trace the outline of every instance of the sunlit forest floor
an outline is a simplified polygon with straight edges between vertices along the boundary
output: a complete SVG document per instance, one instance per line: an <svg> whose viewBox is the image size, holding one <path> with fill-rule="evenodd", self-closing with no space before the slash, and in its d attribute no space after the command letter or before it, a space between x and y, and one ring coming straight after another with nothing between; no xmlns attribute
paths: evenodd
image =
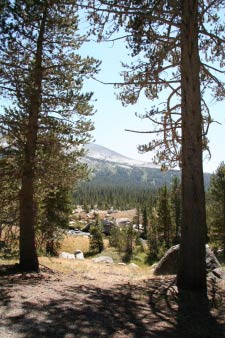
<svg viewBox="0 0 225 338"><path fill-rule="evenodd" d="M207 299L203 296L191 293L178 296L175 276L153 277L151 267L146 268L119 265L115 264L111 265L95 263L88 259L82 262L54 259L40 258L41 270L39 274L21 274L5 261L5 265L0 265L0 338L36 338L43 337L70 338L81 337L142 338L152 337L173 338L219 338L224 337L225 325L225 282L215 283L209 280L208 295Z"/></svg>

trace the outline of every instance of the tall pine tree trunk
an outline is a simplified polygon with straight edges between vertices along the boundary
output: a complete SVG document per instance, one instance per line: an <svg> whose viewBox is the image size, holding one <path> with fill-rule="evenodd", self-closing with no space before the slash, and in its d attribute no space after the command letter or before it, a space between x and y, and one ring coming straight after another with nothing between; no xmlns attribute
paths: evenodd
<svg viewBox="0 0 225 338"><path fill-rule="evenodd" d="M47 8L44 9L37 42L37 46L35 58L35 64L33 74L33 85L31 89L28 122L26 134L26 142L24 152L24 163L22 173L22 182L20 194L20 268L24 271L38 271L39 267L35 243L35 224L36 220L35 213L34 190L35 168L38 128L38 120L41 107L42 85L42 65L43 43L47 13Z"/></svg>
<svg viewBox="0 0 225 338"><path fill-rule="evenodd" d="M198 1L194 0L182 0L182 7L181 42L181 79L182 101L182 205L183 205L181 234L180 259L178 273L178 284L179 290L185 289L198 291L199 290L206 290L206 269L205 256L206 224L205 201L202 161L202 124L201 105L200 82L199 78L200 64L198 49Z"/></svg>
<svg viewBox="0 0 225 338"><path fill-rule="evenodd" d="M39 267L35 243L35 220L34 197L34 164L35 156L34 158L35 150L34 143L29 140L27 140L26 152L24 162L24 166L22 176L22 183L20 195L20 267L22 271L38 271Z"/></svg>

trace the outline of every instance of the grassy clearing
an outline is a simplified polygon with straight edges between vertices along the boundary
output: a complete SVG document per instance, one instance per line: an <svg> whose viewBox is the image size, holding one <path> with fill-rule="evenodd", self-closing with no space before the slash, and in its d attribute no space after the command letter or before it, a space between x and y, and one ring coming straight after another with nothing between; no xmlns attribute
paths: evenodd
<svg viewBox="0 0 225 338"><path fill-rule="evenodd" d="M59 251L61 252L65 251L64 252L74 253L76 249L77 250L81 250L84 254L87 254L89 251L89 237L87 236L76 236L66 235L63 240ZM108 239L104 239L104 247L107 248L108 246Z"/></svg>
<svg viewBox="0 0 225 338"><path fill-rule="evenodd" d="M95 263L90 259L86 259L81 261L77 260L72 260L64 259L56 257L39 257L40 268L43 266L48 268L56 272L65 274L69 274L72 272L76 272L78 277L83 278L84 276L88 279L94 279L98 280L104 276L109 278L111 274L113 279L115 275L122 278L127 277L130 279L138 280L151 277L152 275L152 269L149 267L134 267L127 265L122 266L117 263L111 264L99 263ZM0 259L0 265L12 265L19 262L15 259Z"/></svg>
<svg viewBox="0 0 225 338"><path fill-rule="evenodd" d="M45 257L39 257L39 260L40 266L45 266L56 272L69 273L75 270L79 270L81 272L86 270L86 263L84 262L66 259L64 259L56 257L47 257L43 256Z"/></svg>
<svg viewBox="0 0 225 338"><path fill-rule="evenodd" d="M91 257L81 261L77 260L72 260L55 257L49 257L43 256L39 257L40 268L45 266L56 272L66 274L77 272L77 278L82 278L84 277L91 280L104 280L105 278L120 279L138 280L148 278L153 274L150 267L140 263L140 261L132 261L139 265L139 267L134 267L127 265L119 265L122 261L121 255L117 252L115 248L109 247L108 239L104 239L104 244L105 248L104 251L96 256L108 256L112 258L115 264L95 263L91 260ZM86 255L89 251L89 238L82 236L65 236L60 249L60 252L64 251L72 253L76 250L82 250ZM7 259L0 256L0 264L9 265L18 263L18 259L14 258Z"/></svg>
<svg viewBox="0 0 225 338"><path fill-rule="evenodd" d="M58 253L64 252L73 253L77 250L81 250L88 259L89 256L91 260L92 256L89 251L89 236L81 236L65 235ZM52 257L40 257L40 264L46 265L50 267L52 263L52 269L54 270L67 272L73 270L75 262L73 261L64 260L56 259ZM120 253L114 248L109 246L109 241L106 237L104 240L104 249L101 253L94 256L108 256L112 258L115 264L123 262L124 253ZM136 263L139 267L147 268L146 261L146 254L142 251L135 250L133 257L130 262ZM15 259L13 260L9 259L5 259L2 261L6 264L14 263L19 262Z"/></svg>
<svg viewBox="0 0 225 338"><path fill-rule="evenodd" d="M77 277L84 277L88 279L97 280L100 278L107 277L108 279L111 274L112 278L116 278L112 276L117 276L123 278L127 277L133 280L139 280L151 277L152 275L152 271L150 267L134 267L127 265L121 266L116 263L113 264L95 263L90 259L86 259L83 261L62 259L60 258L56 258L40 257L39 260L41 265L46 266L54 271L66 274L73 272L77 272Z"/></svg>
<svg viewBox="0 0 225 338"><path fill-rule="evenodd" d="M96 257L101 256L107 256L112 258L115 263L118 263L122 262L122 259L120 255L116 249L112 247L107 246L101 253L96 255Z"/></svg>
<svg viewBox="0 0 225 338"><path fill-rule="evenodd" d="M5 257L0 255L0 265L12 265L20 262L19 261L17 258L5 258Z"/></svg>
<svg viewBox="0 0 225 338"><path fill-rule="evenodd" d="M60 248L60 252L66 251L64 252L74 253L76 249L77 250L80 250L85 253L87 253L89 250L89 240L88 236L76 236L66 235L63 240Z"/></svg>

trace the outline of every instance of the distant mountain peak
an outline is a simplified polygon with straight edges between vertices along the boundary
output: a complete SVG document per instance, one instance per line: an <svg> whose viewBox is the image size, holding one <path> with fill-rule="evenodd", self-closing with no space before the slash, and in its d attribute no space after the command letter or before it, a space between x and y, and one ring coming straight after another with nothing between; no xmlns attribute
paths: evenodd
<svg viewBox="0 0 225 338"><path fill-rule="evenodd" d="M146 162L133 159L132 159L112 150L109 149L105 147L94 143L91 143L85 146L87 151L86 157L96 159L94 160L99 160L106 161L132 167L136 167L155 168L159 168L158 166L151 162Z"/></svg>
<svg viewBox="0 0 225 338"><path fill-rule="evenodd" d="M91 170L90 180L87 184L91 186L106 186L127 187L150 188L157 188L166 184L171 185L174 176L180 177L180 170L175 170L161 171L160 167L150 162L138 161L122 155L103 146L93 143L86 146L87 153L84 159L85 162ZM204 174L206 190L209 185L210 174Z"/></svg>

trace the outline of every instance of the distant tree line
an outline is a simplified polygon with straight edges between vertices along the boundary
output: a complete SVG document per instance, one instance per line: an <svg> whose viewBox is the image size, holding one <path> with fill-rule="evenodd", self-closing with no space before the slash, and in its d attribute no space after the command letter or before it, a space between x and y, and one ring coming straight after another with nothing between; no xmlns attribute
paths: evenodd
<svg viewBox="0 0 225 338"><path fill-rule="evenodd" d="M87 211L93 207L106 210L111 208L121 210L126 210L132 208L136 208L136 215L132 221L137 227L141 224L142 230L139 234L141 238L147 240L148 246L148 254L150 260L159 259L170 246L180 243L182 213L181 190L180 180L175 176L171 186L164 185L158 189L138 189L134 187L119 187L83 185L74 193L73 197L75 203L82 204ZM216 171L211 177L210 186L207 195L207 217L208 241L213 249L218 250L225 250L225 164L222 162ZM125 253L127 257L131 257L133 249L132 245L135 235L129 227L120 231L118 227L114 226L110 235L110 244L118 249L120 253ZM102 224L98 230L102 232Z"/></svg>
<svg viewBox="0 0 225 338"><path fill-rule="evenodd" d="M130 209L135 208L139 205L150 205L155 195L154 189L146 189L134 187L120 187L111 185L99 185L101 186L85 184L84 182L80 187L76 189L73 195L74 204L83 205L86 210L96 207L99 209L106 210L112 208L120 210L126 210Z"/></svg>

